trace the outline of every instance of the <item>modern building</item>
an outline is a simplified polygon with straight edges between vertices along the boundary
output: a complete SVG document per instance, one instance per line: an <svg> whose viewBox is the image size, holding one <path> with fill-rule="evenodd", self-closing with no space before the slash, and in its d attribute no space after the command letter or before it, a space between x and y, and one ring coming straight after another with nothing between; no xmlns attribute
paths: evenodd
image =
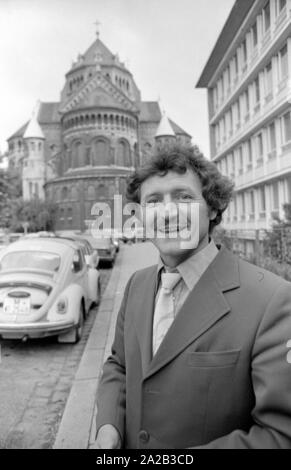
<svg viewBox="0 0 291 470"><path fill-rule="evenodd" d="M171 136L162 136L158 129L163 116L158 102L148 102L142 101L140 92L131 73L117 55L112 54L100 39L97 32L97 38L84 54L79 56L65 76L65 84L61 93L60 101L51 103L39 102L30 121L25 124L8 139L9 171L19 174L22 179L23 199L45 198L56 202L59 210L57 229L78 229L83 230L92 218L91 213L92 206L98 201L112 203L114 194L125 195L126 179L134 170L136 166L150 158L157 141L172 139L183 142L191 142L191 136L172 121L168 120Z"/></svg>
<svg viewBox="0 0 291 470"><path fill-rule="evenodd" d="M208 89L208 102L211 157L223 174L229 176L235 183L235 196L224 216L223 226L228 230L234 230L238 237L240 250L249 255L254 249L254 240L257 229L268 229L274 221L274 217L284 218L283 204L291 201L291 0L237 0L227 20L198 82L197 87Z"/></svg>

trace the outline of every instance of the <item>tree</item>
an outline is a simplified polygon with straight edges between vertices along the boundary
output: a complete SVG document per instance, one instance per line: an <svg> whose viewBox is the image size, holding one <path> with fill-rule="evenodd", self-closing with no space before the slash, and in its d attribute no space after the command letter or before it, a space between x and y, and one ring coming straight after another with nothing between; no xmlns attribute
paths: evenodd
<svg viewBox="0 0 291 470"><path fill-rule="evenodd" d="M284 219L280 219L278 216L274 217L274 222L271 230L265 232L264 247L264 255L275 258L280 262L285 262L291 265L291 255L290 251L291 245L291 203L286 203L283 205L284 213Z"/></svg>
<svg viewBox="0 0 291 470"><path fill-rule="evenodd" d="M29 222L28 230L29 232L44 231L54 231L57 215L57 211L58 209L56 204L50 201L43 201L36 198L27 202L22 199L15 200L13 219L12 218L11 229L13 231L24 231L23 224Z"/></svg>
<svg viewBox="0 0 291 470"><path fill-rule="evenodd" d="M9 228L13 214L13 209L14 203L17 198L21 196L21 181L19 177L10 175L6 170L0 170L0 227L5 228Z"/></svg>

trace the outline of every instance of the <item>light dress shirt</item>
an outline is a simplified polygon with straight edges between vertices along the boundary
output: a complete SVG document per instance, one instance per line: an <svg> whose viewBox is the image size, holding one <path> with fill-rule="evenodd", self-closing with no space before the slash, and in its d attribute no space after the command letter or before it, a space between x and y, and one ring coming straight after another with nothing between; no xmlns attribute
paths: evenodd
<svg viewBox="0 0 291 470"><path fill-rule="evenodd" d="M155 299L155 307L161 291L161 284L160 280L162 272L180 272L181 278L173 290L174 314L169 312L173 321L175 318L190 292L192 291L202 275L213 261L219 251L212 239L205 247L196 253L195 253L174 268L167 267L163 262L161 258L159 258L157 270L158 281L157 284L157 289ZM155 336L155 332L153 329L153 339ZM154 317L153 319L153 325L155 324Z"/></svg>

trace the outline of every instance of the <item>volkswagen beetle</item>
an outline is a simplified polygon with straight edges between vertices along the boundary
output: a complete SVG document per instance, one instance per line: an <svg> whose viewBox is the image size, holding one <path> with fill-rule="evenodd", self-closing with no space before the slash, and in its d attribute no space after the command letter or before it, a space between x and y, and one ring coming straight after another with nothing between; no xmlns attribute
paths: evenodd
<svg viewBox="0 0 291 470"><path fill-rule="evenodd" d="M99 272L86 263L82 248L75 241L53 238L41 238L39 239L26 239L13 243L0 252L0 337L11 339L39 338L49 336L56 335L59 342L66 342L73 343L78 342L82 334L84 321L92 304L99 302L100 284Z"/></svg>

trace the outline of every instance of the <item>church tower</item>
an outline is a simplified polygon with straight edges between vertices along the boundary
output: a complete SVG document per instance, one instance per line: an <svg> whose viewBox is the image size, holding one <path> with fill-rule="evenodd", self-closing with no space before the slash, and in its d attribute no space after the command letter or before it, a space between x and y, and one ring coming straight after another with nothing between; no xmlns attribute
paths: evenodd
<svg viewBox="0 0 291 470"><path fill-rule="evenodd" d="M163 112L162 115L158 128L156 132L155 137L156 144L158 148L161 146L170 146L176 143L176 135L168 118L165 112Z"/></svg>
<svg viewBox="0 0 291 470"><path fill-rule="evenodd" d="M26 200L30 200L35 198L44 199L45 197L44 191L45 175L44 148L44 142L45 138L37 119L40 103L38 102L32 114L32 116L23 136L25 144L25 155L23 161L22 186L23 192L23 198Z"/></svg>

